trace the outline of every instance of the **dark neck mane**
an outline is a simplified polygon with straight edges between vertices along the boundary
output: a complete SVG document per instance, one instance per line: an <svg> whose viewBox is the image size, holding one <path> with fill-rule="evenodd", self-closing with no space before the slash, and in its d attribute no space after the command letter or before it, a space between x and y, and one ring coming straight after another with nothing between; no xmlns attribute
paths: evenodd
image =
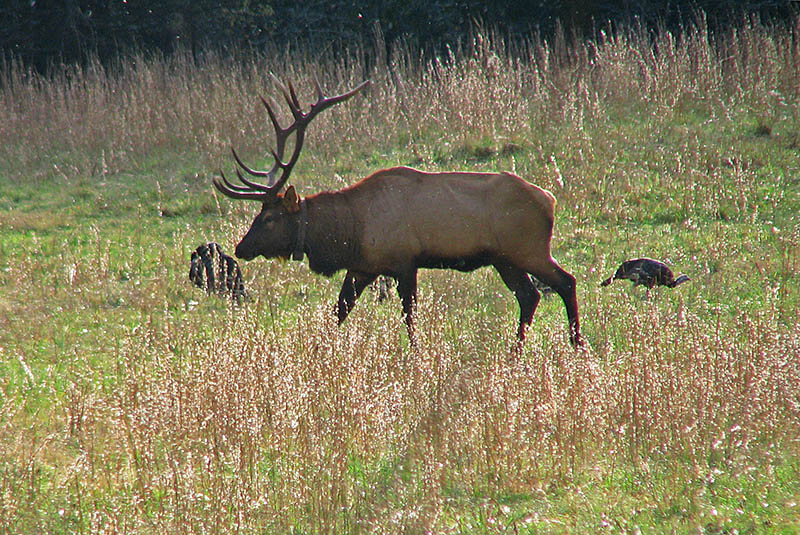
<svg viewBox="0 0 800 535"><path fill-rule="evenodd" d="M360 247L357 241L356 221L347 201L345 192L324 192L306 198L308 213L308 223L304 249L309 259L309 265L312 271L329 277L341 269L345 269L355 264L360 252Z"/></svg>

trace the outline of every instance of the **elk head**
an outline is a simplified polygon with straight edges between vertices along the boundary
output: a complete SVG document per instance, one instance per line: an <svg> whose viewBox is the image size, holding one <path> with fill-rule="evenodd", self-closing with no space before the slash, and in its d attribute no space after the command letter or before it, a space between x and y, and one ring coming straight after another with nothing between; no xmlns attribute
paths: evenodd
<svg viewBox="0 0 800 535"><path fill-rule="evenodd" d="M248 231L237 246L235 252L238 258L250 260L259 255L269 258L276 257L288 258L291 254L298 260L302 259L305 227L305 204L298 196L293 186L289 186L284 193L280 193L300 155L304 140L306 127L322 111L353 96L369 84L368 80L348 92L337 96L325 97L320 86L316 82L317 102L312 104L308 112L303 112L294 88L290 82L287 89L278 84L293 116L292 125L282 128L269 100L261 98L276 133L276 146L271 152L275 161L271 169L267 171L254 170L247 166L232 148L233 156L239 167L250 176L267 179L265 185L244 177L237 168L236 173L243 186L231 184L220 169L220 177L213 180L214 186L222 193L231 198L260 201L263 205ZM291 134L295 135L293 152L287 163L283 160L286 143Z"/></svg>

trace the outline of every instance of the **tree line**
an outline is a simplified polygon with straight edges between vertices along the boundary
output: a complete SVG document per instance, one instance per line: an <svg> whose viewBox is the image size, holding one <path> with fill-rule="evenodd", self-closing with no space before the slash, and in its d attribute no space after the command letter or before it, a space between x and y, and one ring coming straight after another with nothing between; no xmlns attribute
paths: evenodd
<svg viewBox="0 0 800 535"><path fill-rule="evenodd" d="M599 27L636 21L648 28L679 28L702 12L713 27L725 26L746 16L757 16L763 20L788 20L793 12L797 12L798 3L791 0L509 0L501 3L477 0L66 0L5 0L0 8L0 51L5 62L12 58L44 72L49 66L75 63L96 57L106 61L133 52L169 54L180 48L196 55L206 50L259 50L290 45L317 47L341 46L371 39L377 26L389 44L408 38L428 50L462 39L478 22L513 37L534 30L546 35L559 26L579 37L588 35Z"/></svg>

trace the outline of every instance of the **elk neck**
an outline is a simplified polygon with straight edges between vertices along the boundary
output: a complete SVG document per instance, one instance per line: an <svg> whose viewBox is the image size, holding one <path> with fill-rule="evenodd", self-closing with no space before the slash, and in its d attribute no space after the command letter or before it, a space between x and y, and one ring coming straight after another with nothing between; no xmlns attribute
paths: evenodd
<svg viewBox="0 0 800 535"><path fill-rule="evenodd" d="M308 223L308 213L306 200L304 199L299 202L300 210L298 216L298 223L296 243L292 256L293 260L302 261L304 257L305 240Z"/></svg>
<svg viewBox="0 0 800 535"><path fill-rule="evenodd" d="M360 247L358 242L357 221L345 191L323 192L308 197L303 201L307 206L307 211L303 249L309 260L309 266L314 272L329 276L342 269L349 268L357 263L360 253ZM302 239L298 233L298 243Z"/></svg>

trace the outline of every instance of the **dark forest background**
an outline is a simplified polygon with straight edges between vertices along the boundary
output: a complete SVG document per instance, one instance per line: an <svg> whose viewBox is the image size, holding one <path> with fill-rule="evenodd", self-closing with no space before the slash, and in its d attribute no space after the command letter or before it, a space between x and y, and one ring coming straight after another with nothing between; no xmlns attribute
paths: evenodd
<svg viewBox="0 0 800 535"><path fill-rule="evenodd" d="M0 6L0 48L3 60L15 59L40 71L93 58L104 62L131 52L169 54L181 48L197 56L208 50L260 50L297 44L317 49L372 41L376 27L390 46L399 39L411 40L428 51L460 40L478 22L511 37L535 30L545 37L559 27L578 38L589 37L598 29L621 23L640 24L647 28L680 29L703 13L712 31L754 15L767 22L779 22L798 9L798 1L784 0L513 0L505 2L489 2L473 0L128 0L4 0Z"/></svg>

